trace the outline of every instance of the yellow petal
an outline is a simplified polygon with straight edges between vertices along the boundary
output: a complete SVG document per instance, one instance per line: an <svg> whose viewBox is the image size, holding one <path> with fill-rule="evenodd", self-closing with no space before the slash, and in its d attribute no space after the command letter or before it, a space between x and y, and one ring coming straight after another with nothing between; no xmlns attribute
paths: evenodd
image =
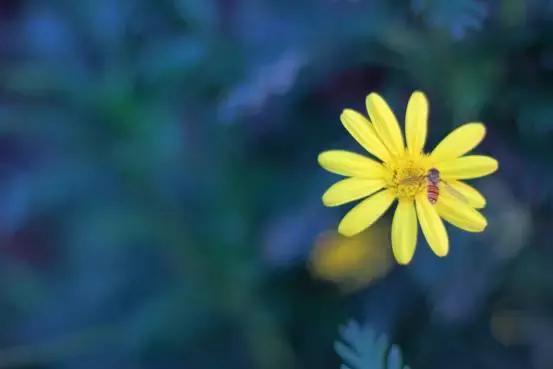
<svg viewBox="0 0 553 369"><path fill-rule="evenodd" d="M395 198L394 194L389 190L384 190L364 200L349 211L343 218L338 227L339 233L346 236L352 236L362 231L367 228L380 218L385 211L391 206Z"/></svg>
<svg viewBox="0 0 553 369"><path fill-rule="evenodd" d="M398 263L406 265L410 262L414 254L417 241L417 218L414 204L412 200L403 200L398 202L398 205L394 215L392 226L392 247L393 253Z"/></svg>
<svg viewBox="0 0 553 369"><path fill-rule="evenodd" d="M355 178L349 178L340 181L331 186L323 195L322 198L324 205L329 206L337 206L366 197L383 188L385 184L384 180L376 179L378 180Z"/></svg>
<svg viewBox="0 0 553 369"><path fill-rule="evenodd" d="M449 250L449 245L448 236L444 225L433 205L429 202L425 193L421 193L416 198L416 207L418 219L425 237L430 247L435 254L440 257L443 257L447 255Z"/></svg>
<svg viewBox="0 0 553 369"><path fill-rule="evenodd" d="M358 154L351 152L340 150L331 150L320 153L318 157L319 164L325 169L330 172L345 176L349 176L362 178L375 179L383 178L385 175L385 168L378 162Z"/></svg>
<svg viewBox="0 0 553 369"><path fill-rule="evenodd" d="M439 215L452 225L469 232L481 232L487 227L487 220L476 210L469 205L457 199L446 193L441 193L436 205L436 209Z"/></svg>
<svg viewBox="0 0 553 369"><path fill-rule="evenodd" d="M375 93L370 93L366 99L366 105L368 113L378 135L391 154L397 156L402 155L404 151L404 143L401 131L395 115L382 97Z"/></svg>
<svg viewBox="0 0 553 369"><path fill-rule="evenodd" d="M421 153L424 147L427 135L428 113L428 102L425 95L419 91L415 91L411 96L407 106L405 121L406 123L406 135L407 147L410 154L415 155Z"/></svg>
<svg viewBox="0 0 553 369"><path fill-rule="evenodd" d="M357 142L370 153L381 160L386 162L390 160L390 154L385 146L377 135L371 123L361 114L351 109L345 109L342 113L340 117L342 123L346 129Z"/></svg>
<svg viewBox="0 0 553 369"><path fill-rule="evenodd" d="M473 187L461 181L451 180L446 183L456 191L463 196L463 198L467 201L469 205L477 209L484 208L486 205L486 200L484 196L477 190Z"/></svg>
<svg viewBox="0 0 553 369"><path fill-rule="evenodd" d="M488 156L476 155L470 155L442 162L437 164L436 167L440 172L441 177L445 179L467 179L476 178L488 175L494 172L498 169L498 161Z"/></svg>
<svg viewBox="0 0 553 369"><path fill-rule="evenodd" d="M485 135L486 130L484 125L480 123L467 123L455 129L438 144L431 154L431 158L434 163L436 163L452 159L462 156L474 148L481 142Z"/></svg>

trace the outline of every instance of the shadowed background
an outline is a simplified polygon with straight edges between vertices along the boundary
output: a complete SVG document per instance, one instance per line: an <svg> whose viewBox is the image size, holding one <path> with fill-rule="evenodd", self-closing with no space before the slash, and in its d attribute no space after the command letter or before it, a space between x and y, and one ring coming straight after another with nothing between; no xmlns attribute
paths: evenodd
<svg viewBox="0 0 553 369"><path fill-rule="evenodd" d="M41 368L332 369L341 364L332 347L340 325L353 317L390 336L413 369L471 368L546 369L553 367L553 162L553 2L544 0L369 0L267 1L245 0L6 0L0 2L0 368ZM409 95L416 89L425 91L430 101L429 149L454 127L469 121L485 121L489 134L476 151L499 158L499 173L474 182L486 196L489 226L483 234L469 234L448 227L452 248L446 260L433 257L421 237L412 265L402 268L393 263L389 241L390 214L357 238L345 239L335 234L336 224L349 207L324 208L319 197L338 177L323 171L316 163L317 152L333 148L361 151L339 123L340 112L347 107L364 111L365 94L376 90L386 98L402 122Z"/></svg>

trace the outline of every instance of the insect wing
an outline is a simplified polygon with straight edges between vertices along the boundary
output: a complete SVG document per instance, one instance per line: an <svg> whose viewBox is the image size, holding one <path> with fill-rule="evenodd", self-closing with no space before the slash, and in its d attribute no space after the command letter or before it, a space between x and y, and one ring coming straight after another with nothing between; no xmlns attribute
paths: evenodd
<svg viewBox="0 0 553 369"><path fill-rule="evenodd" d="M405 178L399 182L399 185L404 185L415 184L417 183L426 177L427 176L411 176Z"/></svg>
<svg viewBox="0 0 553 369"><path fill-rule="evenodd" d="M447 192L455 198L466 204L469 204L469 202L467 198L461 193L446 182L442 180L440 183L444 184L444 187Z"/></svg>

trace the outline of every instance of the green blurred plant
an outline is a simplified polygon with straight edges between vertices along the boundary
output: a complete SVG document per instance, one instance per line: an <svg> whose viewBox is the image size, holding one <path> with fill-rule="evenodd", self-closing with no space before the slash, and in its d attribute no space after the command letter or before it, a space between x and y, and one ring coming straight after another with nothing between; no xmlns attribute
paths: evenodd
<svg viewBox="0 0 553 369"><path fill-rule="evenodd" d="M402 355L398 345L390 345L387 337L384 333L378 337L374 330L366 326L360 326L356 321L351 321L340 329L341 340L337 340L334 345L335 350L340 357L348 364L342 364L341 369L409 369L409 367L403 365Z"/></svg>

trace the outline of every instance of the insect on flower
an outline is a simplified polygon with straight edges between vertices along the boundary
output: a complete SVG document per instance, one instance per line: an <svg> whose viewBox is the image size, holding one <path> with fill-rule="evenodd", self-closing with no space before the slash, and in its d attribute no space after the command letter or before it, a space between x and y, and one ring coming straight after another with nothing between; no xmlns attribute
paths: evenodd
<svg viewBox="0 0 553 369"><path fill-rule="evenodd" d="M400 185L405 185L409 183L415 183L420 180L426 178L427 182L427 197L429 202L433 205L437 203L438 197L440 193L440 185L444 185L446 190L453 196L467 204L468 200L460 192L456 190L446 182L440 179L440 174L439 170L435 168L431 168L425 176L413 177L409 177L400 182Z"/></svg>
<svg viewBox="0 0 553 369"><path fill-rule="evenodd" d="M497 170L498 162L489 156L477 155L465 155L478 145L485 136L485 126L480 123L467 123L454 130L447 136L429 154L423 151L427 135L428 101L422 92L417 91L412 94L406 109L405 122L405 140L394 114L382 97L375 93L367 95L366 103L369 119L350 109L345 109L340 118L345 128L354 138L373 158L342 150L325 151L319 155L318 160L321 166L331 172L348 177L334 184L323 194L322 201L327 206L336 206L365 198L345 215L338 227L338 231L345 236L353 236L370 226L384 214L397 199L398 204L393 217L391 235L393 253L399 264L408 264L413 257L417 242L418 225L434 253L440 257L447 256L449 249L449 240L442 219L457 227L470 232L482 232L488 223L478 209L485 207L486 200L477 190L463 181L491 174Z"/></svg>

